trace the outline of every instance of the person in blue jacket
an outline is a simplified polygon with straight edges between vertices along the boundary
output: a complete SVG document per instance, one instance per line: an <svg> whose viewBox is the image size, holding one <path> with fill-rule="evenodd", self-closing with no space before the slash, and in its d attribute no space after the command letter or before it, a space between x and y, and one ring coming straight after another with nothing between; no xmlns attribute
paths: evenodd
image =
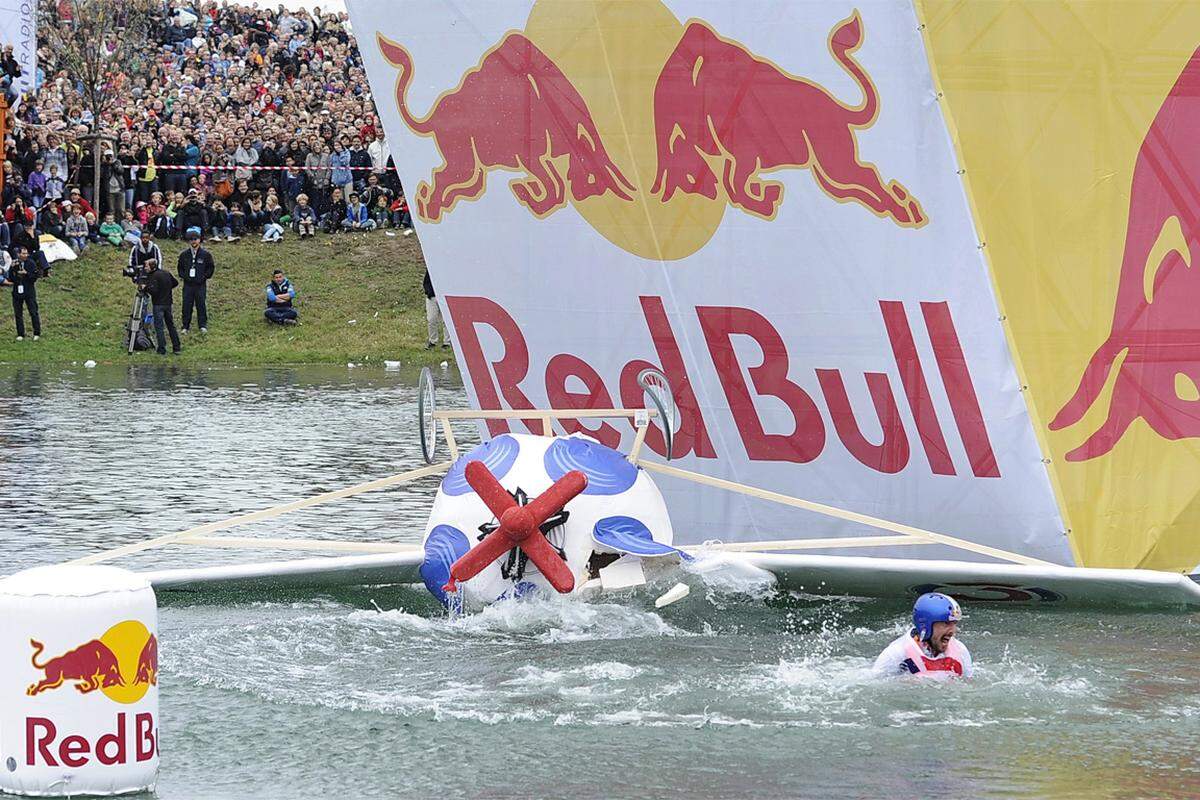
<svg viewBox="0 0 1200 800"><path fill-rule="evenodd" d="M359 195L355 192L351 192L349 196L350 201L347 207L346 215L341 226L346 230L361 231L375 230L376 222L370 216L369 209L359 201Z"/></svg>
<svg viewBox="0 0 1200 800"><path fill-rule="evenodd" d="M279 325L292 324L298 324L298 313L293 305L297 292L280 268L273 271L271 282L266 287L266 305L265 316L268 321Z"/></svg>

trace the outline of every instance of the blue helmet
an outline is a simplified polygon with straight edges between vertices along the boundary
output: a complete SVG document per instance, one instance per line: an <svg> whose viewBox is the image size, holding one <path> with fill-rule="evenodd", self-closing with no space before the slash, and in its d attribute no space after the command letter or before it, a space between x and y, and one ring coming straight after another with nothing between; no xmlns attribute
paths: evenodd
<svg viewBox="0 0 1200 800"><path fill-rule="evenodd" d="M913 608L913 622L919 641L928 641L932 635L934 622L960 621L963 617L959 604L952 598L942 593L932 592L921 595L916 601Z"/></svg>

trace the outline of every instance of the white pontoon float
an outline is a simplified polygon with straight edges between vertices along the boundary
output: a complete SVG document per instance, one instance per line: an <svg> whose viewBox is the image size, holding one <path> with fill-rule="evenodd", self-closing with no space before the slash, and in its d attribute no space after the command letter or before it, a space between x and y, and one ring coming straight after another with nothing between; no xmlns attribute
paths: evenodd
<svg viewBox="0 0 1200 800"><path fill-rule="evenodd" d="M632 421L637 433L626 459L648 473L713 489L731 492L855 523L878 532L872 535L727 543L713 541L677 548L691 557L685 565L676 560L669 566L678 579L730 572L774 581L778 589L814 595L904 599L936 588L969 601L1052 607L1161 608L1200 609L1200 589L1195 576L1149 570L1080 568L1062 566L955 537L690 471L646 458L643 446L648 428L656 423L663 432L669 461L672 433L677 417L669 385L658 370L646 370L639 378L647 400L645 409L437 410L431 374L426 369L421 376L419 423L425 467L86 556L72 563L94 564L162 547L289 550L335 554L316 558L148 572L147 576L159 593L267 592L282 589L322 590L337 587L419 584L426 549L415 544L279 538L248 538L216 534L306 508L446 474L463 457L452 424L493 419L540 421L543 436L555 436L554 422L565 419L624 419ZM815 554L806 551L855 548L868 552L874 547L912 546L912 559ZM935 544L955 548L992 562L921 559L920 547ZM574 592L598 588L599 581L582 574ZM439 427L450 459L437 461Z"/></svg>

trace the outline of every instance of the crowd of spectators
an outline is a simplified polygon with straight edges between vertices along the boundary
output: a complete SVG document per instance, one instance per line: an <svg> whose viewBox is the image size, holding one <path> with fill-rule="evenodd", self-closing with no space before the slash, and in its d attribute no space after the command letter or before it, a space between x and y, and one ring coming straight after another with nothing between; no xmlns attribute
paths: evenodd
<svg viewBox="0 0 1200 800"><path fill-rule="evenodd" d="M147 228L158 237L180 238L185 230L198 227L209 241L233 241L252 234L266 240L392 227L411 234L411 218L369 90L365 72L345 14L264 9L235 4L168 0L147 5L149 36L119 78L122 99L99 121L88 112L76 80L59 62L47 36L39 36L37 90L17 100L7 139L0 210L0 247L11 251L18 230L54 235L78 252L95 243L125 246ZM93 191L95 169L88 136L103 135L98 192ZM0 73L11 78L17 62L0 54ZM42 25L68 25L72 22L48 16Z"/></svg>

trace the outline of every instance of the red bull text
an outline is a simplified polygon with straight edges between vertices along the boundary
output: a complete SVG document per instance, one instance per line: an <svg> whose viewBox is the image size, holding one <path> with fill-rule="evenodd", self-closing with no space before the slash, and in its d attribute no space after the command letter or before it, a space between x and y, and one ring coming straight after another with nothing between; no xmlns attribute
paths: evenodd
<svg viewBox="0 0 1200 800"><path fill-rule="evenodd" d="M131 716L125 713L116 714L113 731L91 739L79 734L61 735L58 727L50 718L30 716L26 718L25 735L25 766L39 766L78 768L86 766L94 761L104 765L114 765L148 761L158 754L158 734L152 714L145 712ZM133 744L132 752L128 744L131 740Z"/></svg>
<svg viewBox="0 0 1200 800"><path fill-rule="evenodd" d="M561 353L549 357L543 370L531 367L528 344L515 319L497 302L484 297L446 296L446 302L460 340L461 354L482 409L535 409L521 384L542 371L547 400L555 408L610 408L615 404L609 386L616 385L625 407L641 405L643 393L635 378L648 365L662 369L675 389L682 424L673 449L676 456L717 457L680 348L661 297L641 296L641 311L660 363L633 359L608 383L597 369L575 354ZM796 371L781 333L764 315L752 309L721 306L700 306L693 309L704 335L712 368L721 387L746 454L750 461L813 462L825 449L828 436L825 420L812 394L790 377ZM888 475L909 467L914 443L919 443L933 474L956 475L961 467L953 464L942 423L931 399L925 365L919 355L904 302L879 301L881 335L887 339L916 430L907 431L890 378L884 371L863 374L883 433L878 445L868 440L850 404L842 371L822 364L814 370L837 440L865 467ZM921 302L919 306L957 430L967 456L970 473L978 478L995 478L1001 475L963 350L947 302ZM769 433L760 412L762 398L775 398L787 408L795 428L791 434ZM742 364L733 345L734 337L750 337L762 352L764 361L755 367ZM622 432L608 422L588 433L609 447L619 447ZM489 327L504 345L501 354L485 355L481 330ZM662 455L663 437L651 429L646 444ZM510 430L504 420L487 420L492 437ZM577 420L561 421L568 434L583 429ZM541 431L540 422L529 422L530 432ZM582 382L586 393L567 389Z"/></svg>

